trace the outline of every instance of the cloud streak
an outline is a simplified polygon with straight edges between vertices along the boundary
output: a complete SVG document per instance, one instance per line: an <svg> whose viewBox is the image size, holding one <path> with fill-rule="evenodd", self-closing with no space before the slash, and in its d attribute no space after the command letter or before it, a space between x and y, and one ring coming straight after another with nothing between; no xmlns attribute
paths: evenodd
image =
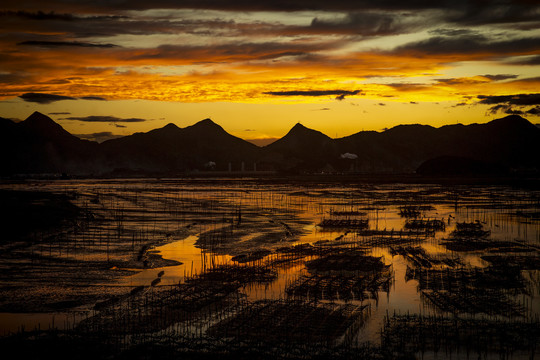
<svg viewBox="0 0 540 360"><path fill-rule="evenodd" d="M82 99L83 100L89 100L106 101L107 99L102 97L96 96L84 96L79 98L68 96L52 94L42 93L24 93L18 97L24 100L24 101L42 104L49 104L57 101Z"/></svg>
<svg viewBox="0 0 540 360"><path fill-rule="evenodd" d="M346 96L357 95L361 93L361 90L347 91L349 90L293 90L291 91L274 91L264 92L264 94L276 96L302 96L311 97L332 96L336 95L336 100L343 100Z"/></svg>
<svg viewBox="0 0 540 360"><path fill-rule="evenodd" d="M494 115L500 112L507 114L523 115L540 116L540 93L532 93L530 94L502 95L478 95L477 98L480 99L479 104L493 105L487 110L488 114Z"/></svg>
<svg viewBox="0 0 540 360"><path fill-rule="evenodd" d="M68 96L40 93L26 93L19 96L22 99L27 102L30 102L42 104L49 104L57 101L68 100L76 100L76 98Z"/></svg>
<svg viewBox="0 0 540 360"><path fill-rule="evenodd" d="M117 45L111 44L100 44L84 42L72 41L24 41L16 44L22 46L34 46L50 48L51 47L77 47L98 48L108 48L117 47Z"/></svg>
<svg viewBox="0 0 540 360"><path fill-rule="evenodd" d="M148 120L140 118L120 118L113 116L102 116L92 115L94 116L78 117L67 117L60 120L73 120L85 122L96 122L117 123L129 123L144 122Z"/></svg>

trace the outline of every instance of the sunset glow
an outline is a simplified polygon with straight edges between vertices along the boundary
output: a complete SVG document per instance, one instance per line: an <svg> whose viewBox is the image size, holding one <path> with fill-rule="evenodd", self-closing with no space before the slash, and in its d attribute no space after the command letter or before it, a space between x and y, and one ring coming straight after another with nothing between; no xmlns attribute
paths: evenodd
<svg viewBox="0 0 540 360"><path fill-rule="evenodd" d="M540 82L540 7L534 1L467 1L449 5L437 5L431 2L359 1L293 1L281 6L272 1L252 2L190 1L120 1L114 6L106 1L3 1L0 36L2 55L0 59L0 117L23 120L35 110L48 114L70 132L89 139L98 140L161 127L171 122L183 127L209 116L231 133L245 139L278 138L298 121L336 138L362 130L381 130L398 124L419 123L437 126L456 123L486 122L501 115L517 113L537 123L540 112L539 88ZM135 118L141 121L121 121Z"/></svg>

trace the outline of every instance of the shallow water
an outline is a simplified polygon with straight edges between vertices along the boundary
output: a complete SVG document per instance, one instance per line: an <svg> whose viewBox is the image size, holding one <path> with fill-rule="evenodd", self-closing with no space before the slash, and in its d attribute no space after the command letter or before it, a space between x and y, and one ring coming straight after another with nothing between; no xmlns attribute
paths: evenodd
<svg viewBox="0 0 540 360"><path fill-rule="evenodd" d="M457 258L465 269L484 269L490 264L481 258L487 251L450 251L442 242L450 237L457 223L480 223L483 229L489 231L491 240L516 242L529 246L532 251L508 253L505 249L489 249L490 254L509 255L538 255L540 251L540 222L537 215L540 210L540 192L501 186L483 187L465 186L445 187L437 185L324 185L310 184L305 186L280 184L262 186L255 181L155 180L103 181L65 181L27 183L23 185L2 185L1 188L46 191L77 194L76 204L113 221L105 221L76 235L69 243L76 247L49 246L49 256L87 261L93 257L103 259L107 239L107 256L111 256L108 247L116 239L127 247L136 248L138 239L152 238L155 245L148 250L167 259L181 261L181 265L138 270L136 274L111 279L110 283L120 287L148 286L163 272L157 287L175 285L218 265L233 264L232 256L267 249L271 254L257 261L265 265L280 256L278 248L304 244L318 246L325 241L326 246L340 248L367 248L367 255L382 258L386 265L390 265L393 277L389 292L379 291L377 299L351 300L322 300L371 306L370 316L357 335L357 342L379 343L381 330L385 317L395 313L452 316L431 303L421 295L418 281L406 278L407 269L414 265L402 255L391 255L392 249L401 246L347 228L325 231L317 225L337 211L363 213L360 217L369 221L368 230L398 232L404 229L407 219L399 215L403 206L430 206L429 210L422 210L418 218L443 221L445 229L423 236L402 245L422 249L433 258ZM309 275L305 262L317 257L305 256L288 267L277 267L277 278L268 284L246 283L241 290L248 301L287 298L287 289L302 276ZM521 319L537 319L540 314L539 270L522 270L528 291L507 297L525 307ZM0 314L4 331L36 325L35 318L43 329L51 315ZM281 239L268 238L267 242L256 240L267 231L284 232L284 227L295 234ZM453 314L465 318L488 317L506 320L508 316L463 311ZM47 251L44 245L32 251ZM210 232L217 242L207 240Z"/></svg>

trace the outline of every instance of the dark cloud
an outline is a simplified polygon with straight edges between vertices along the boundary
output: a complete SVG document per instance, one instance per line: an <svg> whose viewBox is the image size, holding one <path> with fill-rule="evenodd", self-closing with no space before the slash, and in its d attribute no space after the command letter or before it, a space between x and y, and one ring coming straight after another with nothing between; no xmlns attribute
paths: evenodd
<svg viewBox="0 0 540 360"><path fill-rule="evenodd" d="M466 25L504 24L511 23L518 23L537 22L540 14L538 4L530 1L513 1L509 0L505 1L474 1L458 2L455 7L457 11L448 12L445 18L448 21Z"/></svg>
<svg viewBox="0 0 540 360"><path fill-rule="evenodd" d="M317 30L317 32L333 33L356 34L366 36L374 36L400 34L409 32L416 28L426 26L425 22L423 23L408 21L409 17L405 15L397 13L367 12L357 12L347 14L344 18L338 19L326 19L314 18L311 23L310 30Z"/></svg>
<svg viewBox="0 0 540 360"><path fill-rule="evenodd" d="M69 100L75 100L77 99L72 97L66 96L58 95L42 93L26 93L19 96L19 98L20 98L27 102L32 102L42 104L49 104L56 101Z"/></svg>
<svg viewBox="0 0 540 360"><path fill-rule="evenodd" d="M540 65L540 55L536 55L532 56L529 56L515 60L510 62L511 64L520 65Z"/></svg>
<svg viewBox="0 0 540 360"><path fill-rule="evenodd" d="M136 51L128 50L119 55L124 59L129 60L167 59L174 60L186 60L197 61L197 64L206 63L228 61L263 60L269 60L293 56L307 56L312 52L334 49L338 48L344 44L342 41L333 41L331 42L312 43L306 44L274 42L224 44L212 46L178 45L173 45L165 44L146 51L134 50ZM205 62L200 62L202 58Z"/></svg>
<svg viewBox="0 0 540 360"><path fill-rule="evenodd" d="M293 91L278 91L264 92L264 94L272 95L277 96L309 96L313 97L326 96L330 96L337 95L336 100L343 100L347 96L360 94L361 90L348 91L346 90L297 90Z"/></svg>
<svg viewBox="0 0 540 360"><path fill-rule="evenodd" d="M488 74L484 75L480 75L493 81L500 81L510 79L514 79L518 77L518 75L507 74L503 74L491 75Z"/></svg>
<svg viewBox="0 0 540 360"><path fill-rule="evenodd" d="M412 42L398 47L392 51L394 53L432 55L467 54L481 54L486 57L490 57L495 54L502 55L536 51L540 42L540 38L532 37L498 41L486 37L482 35L472 34L463 36L451 37L447 37L439 36L416 42Z"/></svg>
<svg viewBox="0 0 540 360"><path fill-rule="evenodd" d="M415 91L427 89L428 87L430 87L425 84L415 83L393 83L389 84L383 84L385 85L394 88L395 90L402 91ZM390 97L392 96L387 96Z"/></svg>
<svg viewBox="0 0 540 360"><path fill-rule="evenodd" d="M58 11L78 11L94 13L102 13L107 11L116 10L173 9L203 9L255 11L260 10L286 11L305 10L334 10L338 11L373 10L412 10L431 9L454 10L448 16L458 21L466 21L473 22L483 18L495 20L529 18L535 14L527 16L523 13L532 8L537 4L529 0L474 0L448 1L414 0L407 1L397 0L380 0L376 1L366 0L294 0L286 1L264 0L255 1L249 0L226 1L220 0L156 0L152 1L142 0L118 1L102 0L84 1L62 0L48 0L46 8ZM26 0L23 8L35 11L44 8L43 0ZM21 9L21 2L13 0L4 0L4 9Z"/></svg>
<svg viewBox="0 0 540 360"><path fill-rule="evenodd" d="M381 106L386 106L386 104L384 103L379 103L376 105Z"/></svg>
<svg viewBox="0 0 540 360"><path fill-rule="evenodd" d="M67 100L75 100L79 99L86 100L91 100L106 101L107 99L97 96L86 96L78 98L67 96L50 94L42 93L26 93L19 96L22 100L29 102L33 102L43 104L48 104L56 101ZM56 113L59 114L70 114L68 113Z"/></svg>
<svg viewBox="0 0 540 360"><path fill-rule="evenodd" d="M85 97L80 97L80 99L85 100L90 100L103 101L107 101L107 99L102 97L94 96L83 96Z"/></svg>
<svg viewBox="0 0 540 360"><path fill-rule="evenodd" d="M524 106L531 105L540 105L540 93L533 93L531 94L502 95L478 95L477 98L480 99L479 103L491 105L492 104L503 104Z"/></svg>
<svg viewBox="0 0 540 360"><path fill-rule="evenodd" d="M526 78L520 79L513 81L513 83L517 82L524 83L540 83L540 77L533 77L531 78Z"/></svg>
<svg viewBox="0 0 540 360"><path fill-rule="evenodd" d="M493 115L499 112L506 112L512 107L509 105L500 104L491 107L487 110L487 114L489 114Z"/></svg>
<svg viewBox="0 0 540 360"><path fill-rule="evenodd" d="M530 109L526 111L526 114L529 114L535 116L540 116L540 106L535 106L535 107Z"/></svg>
<svg viewBox="0 0 540 360"><path fill-rule="evenodd" d="M501 95L478 95L477 98L480 99L479 104L494 105L487 109L487 114L495 114L499 112L502 112L506 114L525 115L540 116L540 93L535 93L531 94ZM526 109L527 107L531 108Z"/></svg>
<svg viewBox="0 0 540 360"><path fill-rule="evenodd" d="M116 123L114 125L118 128L126 128L127 126Z"/></svg>
<svg viewBox="0 0 540 360"><path fill-rule="evenodd" d="M27 75L18 73L0 73L0 84L15 84L23 82L29 79L27 79Z"/></svg>
<svg viewBox="0 0 540 360"><path fill-rule="evenodd" d="M437 82L441 84L450 85L473 84L475 84L483 82L485 82L477 79L467 78L449 78L447 79L436 79Z"/></svg>
<svg viewBox="0 0 540 360"><path fill-rule="evenodd" d="M34 20L60 20L65 21L84 20L123 19L129 18L127 16L113 15L87 16L81 16L68 13L61 13L37 11L34 12L18 10L20 11L0 11L0 17L14 17L12 16Z"/></svg>
<svg viewBox="0 0 540 360"><path fill-rule="evenodd" d="M116 123L121 122L125 123L142 122L147 121L146 119L138 118L120 118L113 116L88 116L84 117L71 117L60 119L63 120L74 120L86 122L101 122Z"/></svg>
<svg viewBox="0 0 540 360"><path fill-rule="evenodd" d="M437 83L448 85L474 84L486 82L486 80L475 78L464 77L462 78L458 78L436 79ZM518 77L518 75L504 74L492 75L486 74L488 75L478 75L481 77L490 81L499 81L511 79L514 79Z"/></svg>
<svg viewBox="0 0 540 360"><path fill-rule="evenodd" d="M123 137L123 135L114 134L111 132L95 132L97 133L83 134L78 134L74 135L82 139L99 142L100 143L107 140Z"/></svg>
<svg viewBox="0 0 540 360"><path fill-rule="evenodd" d="M99 48L108 48L117 47L117 45L111 44L100 44L84 42L70 41L23 41L16 44L24 47L25 46L52 47L76 47Z"/></svg>
<svg viewBox="0 0 540 360"><path fill-rule="evenodd" d="M418 104L418 102L412 101L410 101L410 104Z"/></svg>
<svg viewBox="0 0 540 360"><path fill-rule="evenodd" d="M69 115L72 113L68 112L51 112L47 114L51 115Z"/></svg>
<svg viewBox="0 0 540 360"><path fill-rule="evenodd" d="M440 29L436 29L428 31L429 35L442 36L451 36L449 37L462 36L467 35L476 34L476 32L468 29L448 29L442 28Z"/></svg>

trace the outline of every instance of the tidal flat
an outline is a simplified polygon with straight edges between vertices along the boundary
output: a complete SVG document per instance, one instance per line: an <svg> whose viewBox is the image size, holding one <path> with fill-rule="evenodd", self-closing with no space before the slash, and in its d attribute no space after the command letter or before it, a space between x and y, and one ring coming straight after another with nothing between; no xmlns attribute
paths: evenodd
<svg viewBox="0 0 540 360"><path fill-rule="evenodd" d="M540 188L503 185L480 185L329 182L320 181L296 182L222 178L218 179L138 179L1 182L0 191L5 222L0 247L0 344L7 349L17 349L20 359L44 354L60 358L113 358L117 359L184 358L269 358L310 359L330 357L347 359L438 358L532 358L540 356L540 228Z"/></svg>

